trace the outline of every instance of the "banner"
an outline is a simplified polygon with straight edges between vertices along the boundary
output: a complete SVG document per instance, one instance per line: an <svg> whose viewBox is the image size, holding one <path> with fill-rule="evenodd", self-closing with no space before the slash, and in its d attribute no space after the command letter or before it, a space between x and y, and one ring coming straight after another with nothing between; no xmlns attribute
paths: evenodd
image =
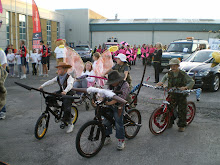
<svg viewBox="0 0 220 165"><path fill-rule="evenodd" d="M4 12L3 11L2 3L1 0L0 1L0 13Z"/></svg>
<svg viewBox="0 0 220 165"><path fill-rule="evenodd" d="M40 49L41 47L40 42L42 39L42 35L41 26L39 13L38 8L34 0L32 0L32 16L33 26L33 30L32 45L33 49Z"/></svg>

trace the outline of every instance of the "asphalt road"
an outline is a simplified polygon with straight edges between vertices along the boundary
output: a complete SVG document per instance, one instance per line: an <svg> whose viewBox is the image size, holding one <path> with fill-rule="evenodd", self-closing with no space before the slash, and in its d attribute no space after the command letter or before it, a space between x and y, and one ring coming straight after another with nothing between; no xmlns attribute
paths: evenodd
<svg viewBox="0 0 220 165"><path fill-rule="evenodd" d="M138 135L133 140L126 140L126 148L122 151L116 151L117 140L112 136L113 141L110 145L106 146L94 157L89 159L81 157L77 152L75 146L75 137L80 127L87 121L91 120L94 116L94 111L92 108L87 112L84 105L78 107L79 111L79 117L72 134L66 134L65 131L59 128L59 124L55 123L53 117L51 117L48 132L42 140L37 140L34 136L34 129L36 121L45 107L43 99L38 92L28 91L14 84L15 80L35 87L39 87L45 81L55 76L55 69L52 67L49 78L35 77L28 75L28 79L24 80L20 80L16 78L8 78L5 84L8 90L7 103L7 118L0 121L0 160L8 163L12 165L119 165L123 164L132 165L213 165L220 165L220 118L219 105L220 91L213 93L205 90L202 94L200 102L197 102L193 93L187 100L196 101L197 111L194 121L186 129L182 134L177 131L178 127L175 125L172 129L166 130L163 134L156 136L149 131L148 124L149 117L153 110L162 103L163 96L163 92L148 88L143 87L138 98L138 104L137 109L141 111L143 125ZM143 67L138 60L136 66L132 66L131 73L134 85L139 83L142 77ZM154 80L154 72L153 67L148 66L145 77L150 76L149 84L153 84ZM56 91L57 85L46 88L49 91ZM52 66L55 66L55 61L52 61ZM159 76L163 77L164 73Z"/></svg>

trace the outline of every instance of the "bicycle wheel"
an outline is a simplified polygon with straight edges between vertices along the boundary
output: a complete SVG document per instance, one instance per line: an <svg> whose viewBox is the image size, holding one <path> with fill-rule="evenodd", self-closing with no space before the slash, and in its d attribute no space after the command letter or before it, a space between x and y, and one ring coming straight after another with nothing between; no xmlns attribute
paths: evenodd
<svg viewBox="0 0 220 165"><path fill-rule="evenodd" d="M72 106L71 111L72 120L72 124L75 124L78 118L78 111L76 107L74 106Z"/></svg>
<svg viewBox="0 0 220 165"><path fill-rule="evenodd" d="M159 134L163 133L169 124L169 113L164 113L163 111L163 107L164 106L160 107L154 110L149 120L149 128L151 132L155 135L159 135Z"/></svg>
<svg viewBox="0 0 220 165"><path fill-rule="evenodd" d="M188 126L193 120L195 116L196 110L196 108L194 102L190 101L188 102L187 103L187 113L186 120Z"/></svg>
<svg viewBox="0 0 220 165"><path fill-rule="evenodd" d="M138 133L140 129L141 125L141 116L140 112L136 109L131 109L127 112L128 114L129 115L125 115L124 118L124 123L125 137L129 139L131 139L135 137Z"/></svg>
<svg viewBox="0 0 220 165"><path fill-rule="evenodd" d="M35 126L35 137L40 140L41 139L44 137L47 131L49 123L49 118L50 118L49 114L47 114L43 113L39 118L37 121L36 125Z"/></svg>
<svg viewBox="0 0 220 165"><path fill-rule="evenodd" d="M79 130L76 137L76 148L78 153L82 156L88 158L95 156L102 148L104 144L105 138L105 130L103 125L101 125L98 121L92 120L94 121L90 121L84 124Z"/></svg>

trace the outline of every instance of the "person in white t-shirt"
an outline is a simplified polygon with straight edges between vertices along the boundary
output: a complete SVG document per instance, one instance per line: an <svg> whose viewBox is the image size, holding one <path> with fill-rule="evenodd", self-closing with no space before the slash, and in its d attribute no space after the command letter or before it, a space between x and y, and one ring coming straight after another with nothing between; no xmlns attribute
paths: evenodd
<svg viewBox="0 0 220 165"><path fill-rule="evenodd" d="M80 79L74 82L73 87L76 88L87 88L89 86L93 86L95 82L95 78L93 77L88 77L84 79ZM85 64L84 70L81 75L82 76L86 75L91 76L95 76L95 74L93 70L92 63L88 61Z"/></svg>
<svg viewBox="0 0 220 165"><path fill-rule="evenodd" d="M2 66L5 70L7 65L7 60L6 55L3 49L0 48L0 66Z"/></svg>
<svg viewBox="0 0 220 165"><path fill-rule="evenodd" d="M66 58L66 56L67 50L65 46L66 42L64 39L57 39L55 42L55 43L57 46L54 51L54 52L56 56L57 64L60 62L64 62L64 58Z"/></svg>
<svg viewBox="0 0 220 165"><path fill-rule="evenodd" d="M14 70L15 60L15 56L13 52L12 54L12 49L10 49L8 50L7 59L9 67L9 71L10 77L14 77Z"/></svg>
<svg viewBox="0 0 220 165"><path fill-rule="evenodd" d="M29 61L30 57L29 52L27 49L26 60L26 66L27 72L26 70L27 73L25 74L29 74L29 63L30 59Z"/></svg>
<svg viewBox="0 0 220 165"><path fill-rule="evenodd" d="M18 73L17 77L21 77L22 70L21 65L21 58L19 54L16 54L15 57L17 65L17 73L18 71L17 75Z"/></svg>
<svg viewBox="0 0 220 165"><path fill-rule="evenodd" d="M32 62L32 75L37 75L37 66L38 60L37 62L38 55L36 49L35 50L34 48L33 53L32 52L30 58Z"/></svg>
<svg viewBox="0 0 220 165"><path fill-rule="evenodd" d="M42 76L43 75L42 72L42 62L41 64L42 54L40 49L38 50L37 59L37 70L38 76Z"/></svg>

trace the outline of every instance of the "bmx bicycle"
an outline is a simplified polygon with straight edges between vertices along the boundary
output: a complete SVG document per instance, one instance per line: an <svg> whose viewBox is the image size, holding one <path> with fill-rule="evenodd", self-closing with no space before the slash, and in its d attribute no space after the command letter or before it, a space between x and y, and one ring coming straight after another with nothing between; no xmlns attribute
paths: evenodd
<svg viewBox="0 0 220 165"><path fill-rule="evenodd" d="M78 153L82 156L88 158L90 158L96 155L102 148L104 144L105 138L106 138L105 133L106 126L102 123L104 118L108 120L114 128L115 120L107 113L112 110L107 106L105 105L106 99L107 96L103 93L108 90L101 89L98 89L99 91L101 90L102 94L104 94L103 98L105 99L96 101L96 104L95 115L94 119L85 123L79 130L76 137L76 148ZM128 111L128 105L126 105L125 108L125 113L123 114L124 120L125 137L129 139L131 139L135 137L138 133L140 129L141 125L141 116L140 112L136 109L129 109ZM115 95L111 98L119 102L126 104L128 102L123 99ZM84 89L84 92L86 92L86 89ZM87 92L89 89L88 87ZM82 88L81 91L83 90Z"/></svg>
<svg viewBox="0 0 220 165"><path fill-rule="evenodd" d="M44 137L48 129L50 118L50 114L52 114L55 118L55 122L57 123L61 122L60 127L62 129L63 129L68 125L66 122L62 122L62 120L64 112L61 105L57 102L58 101L62 101L63 98L71 99L74 102L75 99L79 99L79 97L64 95L57 94L44 91L41 89L34 88L17 82L14 83L26 89L31 90L39 91L43 96L45 100L46 105L46 109L45 110L38 119L35 125L35 128L34 133L36 138L40 140ZM72 121L71 119L71 124L75 124L78 118L78 108L72 105L71 110L71 115ZM55 102L50 101L47 96L54 96Z"/></svg>
<svg viewBox="0 0 220 165"><path fill-rule="evenodd" d="M177 112L176 108L174 109L169 110L168 108L168 104L169 106L171 100L169 96L170 95L168 95L161 106L155 109L151 115L149 121L149 128L152 134L157 135L161 134L162 133L168 128L171 116L172 117L177 118ZM201 92L201 88L190 90L185 90L183 91L177 88L169 88L171 89L161 87L157 87L143 83L143 86L156 89L160 89L164 90L169 93L179 93L186 94L188 97L191 92L195 92L196 93L197 101L199 101ZM188 126L193 120L195 116L196 110L195 102L189 101L187 103L187 111L186 122Z"/></svg>

